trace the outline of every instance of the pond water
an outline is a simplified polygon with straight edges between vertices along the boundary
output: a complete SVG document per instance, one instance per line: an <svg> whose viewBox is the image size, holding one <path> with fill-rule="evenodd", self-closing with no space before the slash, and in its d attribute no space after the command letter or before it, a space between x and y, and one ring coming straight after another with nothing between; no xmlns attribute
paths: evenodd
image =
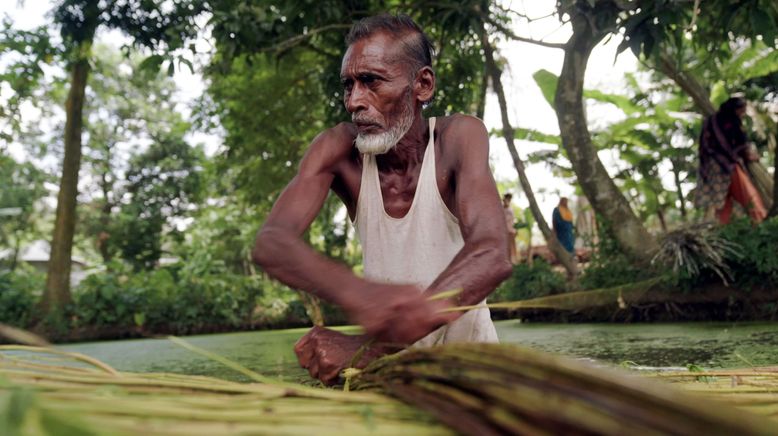
<svg viewBox="0 0 778 436"><path fill-rule="evenodd" d="M616 365L628 361L647 367L672 368L694 364L709 368L724 368L769 365L778 365L778 323L684 323L662 324L529 324L511 320L496 322L499 337L502 342L516 344L546 351L594 361L606 365ZM64 350L80 352L96 358L120 370L139 372L170 372L213 376L242 381L247 379L217 362L191 352L165 339L142 339L74 344L58 347ZM193 336L185 338L189 343L233 360L257 372L287 381L311 383L307 373L298 367L292 348L294 343L308 329L293 329ZM344 331L356 331L352 328L340 328Z"/></svg>

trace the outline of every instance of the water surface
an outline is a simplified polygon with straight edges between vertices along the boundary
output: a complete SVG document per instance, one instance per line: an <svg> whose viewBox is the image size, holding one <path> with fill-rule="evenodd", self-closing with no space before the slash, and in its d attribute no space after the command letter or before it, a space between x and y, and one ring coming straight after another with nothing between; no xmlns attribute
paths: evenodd
<svg viewBox="0 0 778 436"><path fill-rule="evenodd" d="M662 324L524 324L514 320L496 322L498 333L501 341L584 359L590 359L606 365L616 365L627 361L650 367L683 367L690 363L709 368L724 368L769 365L778 365L778 323L684 323ZM99 359L120 370L140 372L169 372L213 376L235 380L246 381L245 377L208 358L202 357L163 339L142 339L71 344L59 348L80 352ZM298 367L292 348L294 343L307 329L247 332L192 336L184 338L191 344L229 358L257 372L287 381L310 382L306 372Z"/></svg>

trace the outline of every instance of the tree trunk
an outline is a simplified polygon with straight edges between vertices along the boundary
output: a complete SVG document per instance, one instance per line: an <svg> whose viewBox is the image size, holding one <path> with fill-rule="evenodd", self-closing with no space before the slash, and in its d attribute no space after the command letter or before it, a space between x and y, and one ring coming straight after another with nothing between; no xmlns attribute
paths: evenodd
<svg viewBox="0 0 778 436"><path fill-rule="evenodd" d="M493 87L497 95L500 106L503 126L503 134L517 172L520 184L528 200L531 211L544 237L549 248L556 258L563 266L570 277L576 277L578 273L577 266L573 257L559 242L545 220L536 200L525 171L524 165L519 156L514 144L514 132L508 117L507 103L501 81L501 72L495 63L493 49L488 39L484 28L480 35L486 63L486 68L491 78Z"/></svg>
<svg viewBox="0 0 778 436"><path fill-rule="evenodd" d="M656 213L659 220L662 231L666 233L668 229L663 209L661 207L657 209Z"/></svg>
<svg viewBox="0 0 778 436"><path fill-rule="evenodd" d="M661 72L670 78L684 90L689 95L705 117L709 116L715 113L715 108L710 99L707 89L704 87L691 75L678 69L676 63L669 54L662 52L659 56L658 68Z"/></svg>
<svg viewBox="0 0 778 436"><path fill-rule="evenodd" d="M483 119L485 111L486 100L487 96L488 80L489 75L486 67L482 74L481 82L479 90L479 94L476 109L476 118Z"/></svg>
<svg viewBox="0 0 778 436"><path fill-rule="evenodd" d="M674 178L674 182L677 194L680 204L680 210L683 221L686 221L687 217L686 205L681 183L680 174L680 169L676 159L671 159L672 169L673 174Z"/></svg>
<svg viewBox="0 0 778 436"><path fill-rule="evenodd" d="M70 278L72 245L75 228L78 178L81 156L83 113L86 86L89 70L88 58L83 56L71 66L71 84L66 103L66 120L64 142L65 147L61 181L57 204L55 224L51 247L46 285L41 303L42 315L47 315L58 311L71 300L70 293Z"/></svg>
<svg viewBox="0 0 778 436"><path fill-rule="evenodd" d="M10 267L10 271L15 271L17 267L18 263L18 259L21 248L21 238L19 234L17 234L14 242L14 246L11 261Z"/></svg>
<svg viewBox="0 0 778 436"><path fill-rule="evenodd" d="M108 180L110 161L110 144L107 153L106 166L101 175L101 186L104 204L101 208L100 215L100 231L97 236L97 245L104 264L108 265L112 259L112 255L110 249L110 242L111 235L109 229L111 218L111 213L113 205L108 198L113 186Z"/></svg>
<svg viewBox="0 0 778 436"><path fill-rule="evenodd" d="M778 184L778 146L773 151L773 207L770 208L770 212L766 213L768 218L773 218L778 216L778 189L774 189Z"/></svg>
<svg viewBox="0 0 778 436"><path fill-rule="evenodd" d="M602 39L602 34L594 35L586 16L574 15L571 20L574 32L566 46L563 66L560 74L555 97L555 108L557 113L561 139L581 187L596 213L608 221L615 238L626 255L639 262L649 263L657 244L655 238L648 232L629 206L629 204L608 174L598 156L587 127L584 110L583 91L584 76L588 58L596 44Z"/></svg>

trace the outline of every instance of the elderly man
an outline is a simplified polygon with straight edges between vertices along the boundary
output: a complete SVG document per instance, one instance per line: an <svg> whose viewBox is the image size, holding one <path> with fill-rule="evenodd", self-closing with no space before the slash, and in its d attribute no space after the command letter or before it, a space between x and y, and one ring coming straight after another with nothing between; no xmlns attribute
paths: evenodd
<svg viewBox="0 0 778 436"><path fill-rule="evenodd" d="M432 46L423 31L407 16L382 15L363 19L351 28L340 74L344 90L344 104L353 122L340 124L317 135L300 164L299 170L277 201L257 237L253 258L268 274L286 284L311 293L342 307L351 321L364 327L365 335L346 335L323 328L314 328L299 340L294 349L302 366L325 383L332 383L362 345L373 338L379 343L426 346L457 341L496 342L497 336L486 306L463 313L444 310L453 306L484 305L486 296L512 272L506 248L505 222L488 164L488 134L481 120L462 115L423 119L422 108L433 99L436 78L432 68ZM363 248L364 277L355 276L352 270L319 254L300 239L319 211L330 189L342 200L356 229ZM395 348L373 345L364 356L359 365ZM461 288L457 295L448 299L429 299L437 293Z"/></svg>

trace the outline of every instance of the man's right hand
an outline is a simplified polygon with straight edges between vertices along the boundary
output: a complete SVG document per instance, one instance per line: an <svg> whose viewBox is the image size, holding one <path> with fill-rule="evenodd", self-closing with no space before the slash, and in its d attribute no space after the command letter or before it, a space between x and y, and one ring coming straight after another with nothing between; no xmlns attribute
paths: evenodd
<svg viewBox="0 0 778 436"><path fill-rule="evenodd" d="M359 324L364 328L367 335L375 338L381 342L402 345L410 345L436 329L457 319L462 313L441 311L452 306L448 300L440 300L430 301L420 288L410 285L373 284L367 289L360 289L353 293L352 304L345 308L352 322Z"/></svg>

